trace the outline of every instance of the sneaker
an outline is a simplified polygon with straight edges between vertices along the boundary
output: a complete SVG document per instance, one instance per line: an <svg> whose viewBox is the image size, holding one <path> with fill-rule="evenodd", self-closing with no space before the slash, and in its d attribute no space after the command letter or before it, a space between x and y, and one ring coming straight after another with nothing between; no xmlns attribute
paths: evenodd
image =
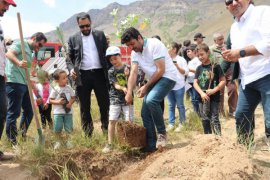
<svg viewBox="0 0 270 180"><path fill-rule="evenodd" d="M178 127L176 128L174 132L180 132L183 127L184 126L180 123Z"/></svg>
<svg viewBox="0 0 270 180"><path fill-rule="evenodd" d="M102 152L104 153L108 153L112 151L112 145L111 144L107 144L103 149Z"/></svg>
<svg viewBox="0 0 270 180"><path fill-rule="evenodd" d="M54 146L54 150L60 149L61 145L61 143L60 142L56 142Z"/></svg>
<svg viewBox="0 0 270 180"><path fill-rule="evenodd" d="M170 123L166 129L167 132L171 131L174 127L175 126L171 124Z"/></svg>
<svg viewBox="0 0 270 180"><path fill-rule="evenodd" d="M158 134L158 136L156 145L157 149L159 146L164 147L166 146L167 142L167 136L163 134Z"/></svg>
<svg viewBox="0 0 270 180"><path fill-rule="evenodd" d="M72 143L70 142L72 141L68 141L66 142L66 146L69 150L70 149L74 147Z"/></svg>

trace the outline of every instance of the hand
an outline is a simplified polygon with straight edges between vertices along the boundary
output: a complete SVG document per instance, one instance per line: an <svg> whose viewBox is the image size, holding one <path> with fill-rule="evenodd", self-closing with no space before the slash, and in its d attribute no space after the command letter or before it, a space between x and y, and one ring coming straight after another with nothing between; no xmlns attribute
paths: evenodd
<svg viewBox="0 0 270 180"><path fill-rule="evenodd" d="M36 101L37 105L39 105L43 104L43 102L42 98L37 98Z"/></svg>
<svg viewBox="0 0 270 180"><path fill-rule="evenodd" d="M147 90L147 86L145 85L140 88L139 89L137 92L137 97L141 98L145 96L143 95L145 95Z"/></svg>
<svg viewBox="0 0 270 180"><path fill-rule="evenodd" d="M77 75L75 71L74 70L73 68L70 72L70 75L74 81L77 77Z"/></svg>
<svg viewBox="0 0 270 180"><path fill-rule="evenodd" d="M57 104L62 105L66 103L66 100L63 98L61 98L57 100Z"/></svg>
<svg viewBox="0 0 270 180"><path fill-rule="evenodd" d="M71 108L72 104L71 103L67 103L69 104L66 104L66 108L72 109Z"/></svg>
<svg viewBox="0 0 270 180"><path fill-rule="evenodd" d="M124 73L126 77L128 77L130 73L130 71L127 67L124 69Z"/></svg>
<svg viewBox="0 0 270 180"><path fill-rule="evenodd" d="M125 87L121 89L123 90L122 91L126 94L127 94L127 88Z"/></svg>
<svg viewBox="0 0 270 180"><path fill-rule="evenodd" d="M206 89L206 94L209 96L214 95L212 94L216 94L215 93L214 89L208 89L207 91Z"/></svg>
<svg viewBox="0 0 270 180"><path fill-rule="evenodd" d="M239 60L240 56L240 50L236 49L232 49L234 50L226 50L222 52L222 55L224 59L225 60L229 62L237 62Z"/></svg>
<svg viewBox="0 0 270 180"><path fill-rule="evenodd" d="M26 60L22 60L18 62L18 66L21 68L27 68L27 61Z"/></svg>
<svg viewBox="0 0 270 180"><path fill-rule="evenodd" d="M209 96L205 93L203 92L201 95L202 100L203 102L208 101L210 100Z"/></svg>
<svg viewBox="0 0 270 180"><path fill-rule="evenodd" d="M125 97L125 100L127 104L132 104L132 95L133 94L127 93Z"/></svg>
<svg viewBox="0 0 270 180"><path fill-rule="evenodd" d="M43 108L45 109L43 110L47 110L49 105L47 104L49 103L46 103Z"/></svg>

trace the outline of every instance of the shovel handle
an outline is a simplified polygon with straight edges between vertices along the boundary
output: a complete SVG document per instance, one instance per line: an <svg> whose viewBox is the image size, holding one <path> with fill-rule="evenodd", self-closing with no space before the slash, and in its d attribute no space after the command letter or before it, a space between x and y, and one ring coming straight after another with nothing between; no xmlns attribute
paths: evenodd
<svg viewBox="0 0 270 180"><path fill-rule="evenodd" d="M34 116L36 123L37 129L41 129L40 126L39 120L38 119L37 112L35 106L32 90L32 87L30 77L28 70L28 68L25 68L25 72L27 83L28 90L31 102L31 104ZM24 39L23 36L22 25L21 20L20 13L17 13L18 24L20 37L21 45L22 55L24 60L27 60L25 49Z"/></svg>

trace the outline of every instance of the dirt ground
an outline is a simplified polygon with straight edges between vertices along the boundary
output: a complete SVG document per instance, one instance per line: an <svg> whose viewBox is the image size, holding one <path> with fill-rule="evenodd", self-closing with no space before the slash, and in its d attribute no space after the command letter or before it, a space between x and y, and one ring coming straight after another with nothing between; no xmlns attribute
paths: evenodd
<svg viewBox="0 0 270 180"><path fill-rule="evenodd" d="M88 179L163 179L269 179L270 175L270 151L263 151L265 144L263 139L264 135L264 124L263 120L262 109L259 107L256 111L256 127L255 136L256 146L247 151L245 147L238 145L235 138L235 122L233 118L226 119L222 118L222 126L223 134L221 138L213 135L195 135L193 138L170 142L169 146L161 152L156 152L147 156L139 156L138 154L126 153L116 153L108 155L103 155L88 149L78 152L72 151L54 160L59 164L65 165L76 174L80 170L88 174ZM18 164L12 162L2 162L0 165L0 179L7 180L18 180L39 179L32 176L30 171ZM57 179L53 173L44 167L43 173L51 174L46 178L53 179Z"/></svg>

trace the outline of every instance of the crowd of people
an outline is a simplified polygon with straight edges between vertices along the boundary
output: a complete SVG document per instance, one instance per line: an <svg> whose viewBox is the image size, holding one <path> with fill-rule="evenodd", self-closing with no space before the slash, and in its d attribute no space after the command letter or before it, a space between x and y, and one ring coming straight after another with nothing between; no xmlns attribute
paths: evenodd
<svg viewBox="0 0 270 180"><path fill-rule="evenodd" d="M147 39L134 27L127 28L121 36L121 43L132 49L130 66L121 62L121 52L119 48L108 44L109 39L103 32L91 28L92 22L90 15L84 12L77 14L77 23L80 31L68 38L67 66L69 74L63 70L57 69L52 75L56 85L55 87L51 85L49 74L41 71L37 73L39 82L32 85L36 104L38 106L43 129L48 125L56 135L55 150L60 148L64 143L67 148L72 148L72 143L67 136L73 131L72 105L78 97L81 123L85 136L91 138L94 128L91 113L91 96L93 89L99 108L102 132L108 133L108 144L104 147L103 152L108 154L113 148L113 138L115 130L115 125L122 112L126 121L133 121L134 116L133 97L143 98L141 113L143 125L146 129L146 146L140 149L144 152L153 152L159 147L165 147L167 143L167 132L174 130L179 133L186 122L185 93L189 96L194 112L201 118L204 134L211 134L222 135L222 129L218 115L226 116L224 105L225 85L228 93L228 114L236 119L237 138L238 142L247 145L253 142L255 117L254 112L258 104L261 103L264 111L266 143L270 146L270 45L270 6L255 6L252 0L225 0L225 6L235 19L226 42L224 35L218 32L213 34L213 45L209 46L203 42L205 37L202 33L195 33L193 42L187 40L183 42L183 48L179 43L171 42L168 49L157 35ZM31 65L33 51L37 52L48 40L42 32L37 32L24 42L1 39L0 53L0 138L6 123L6 134L14 149L18 147L17 137L20 133L25 138L33 116L25 72ZM16 7L16 3L12 0L0 0L0 16L4 15L10 5ZM168 100L168 125L166 129L164 119L164 100L167 96ZM143 81L137 89L135 94L133 93L142 72L146 75ZM73 90L68 84L68 75L76 82ZM21 43L25 43L26 59L22 57ZM0 160L13 158L0 151ZM176 122L175 110L176 106L179 113L179 123ZM63 129L67 135L65 141L60 137ZM18 131L16 121L21 116L20 126ZM0 36L4 38L2 28ZM53 118L50 116L53 108Z"/></svg>

